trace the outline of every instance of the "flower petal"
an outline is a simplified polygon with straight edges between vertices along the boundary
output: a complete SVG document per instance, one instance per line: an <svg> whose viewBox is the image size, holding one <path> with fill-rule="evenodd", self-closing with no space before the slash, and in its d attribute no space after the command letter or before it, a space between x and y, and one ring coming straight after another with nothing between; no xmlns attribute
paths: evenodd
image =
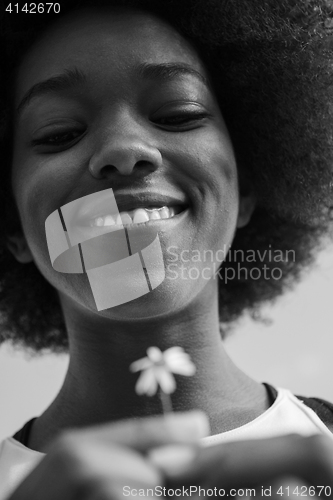
<svg viewBox="0 0 333 500"><path fill-rule="evenodd" d="M189 356L184 353L180 354L176 354L165 358L165 363L170 366L176 365L177 364L181 364L181 363L190 361L190 360Z"/></svg>
<svg viewBox="0 0 333 500"><path fill-rule="evenodd" d="M187 358L185 359L190 359L189 355L181 348L177 347L173 348L171 348L166 350L163 354L164 360L166 363L170 363L174 360L182 359Z"/></svg>
<svg viewBox="0 0 333 500"><path fill-rule="evenodd" d="M178 374L186 376L191 376L195 374L196 372L196 368L194 364L190 361L189 362L185 364L185 363L178 366L174 366L171 371L172 371L172 373Z"/></svg>
<svg viewBox="0 0 333 500"><path fill-rule="evenodd" d="M163 359L163 355L160 349L156 347L150 347L147 349L147 353L149 360L153 363L158 363L162 361Z"/></svg>
<svg viewBox="0 0 333 500"><path fill-rule="evenodd" d="M156 378L154 372L152 368L149 368L141 373L137 381L135 388L137 394L139 395L146 394L150 396L154 395L156 393L157 389L157 383Z"/></svg>
<svg viewBox="0 0 333 500"><path fill-rule="evenodd" d="M175 351L168 353L168 356L165 356L165 361L167 366L171 372L183 375L191 376L195 374L196 368L192 361L187 353L183 352L176 352Z"/></svg>
<svg viewBox="0 0 333 500"><path fill-rule="evenodd" d="M148 357L144 357L132 363L131 364L129 368L130 368L130 371L135 372L147 369L151 367L152 365L152 363Z"/></svg>
<svg viewBox="0 0 333 500"><path fill-rule="evenodd" d="M169 348L163 352L163 354L164 358L169 358L167 357L172 356L178 353L182 353L186 354L183 348L178 346L174 346L174 347Z"/></svg>
<svg viewBox="0 0 333 500"><path fill-rule="evenodd" d="M163 367L159 366L158 367L154 367L155 376L159 384L162 391L166 394L170 394L174 392L176 388L176 383L174 378L172 374Z"/></svg>
<svg viewBox="0 0 333 500"><path fill-rule="evenodd" d="M150 385L147 389L146 394L148 396L152 396L156 394L158 389L158 384L155 377L151 379Z"/></svg>

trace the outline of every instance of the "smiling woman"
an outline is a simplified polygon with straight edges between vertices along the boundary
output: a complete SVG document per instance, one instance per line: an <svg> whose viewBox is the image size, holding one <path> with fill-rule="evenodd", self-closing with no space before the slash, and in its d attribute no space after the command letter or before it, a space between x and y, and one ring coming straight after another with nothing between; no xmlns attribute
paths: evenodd
<svg viewBox="0 0 333 500"><path fill-rule="evenodd" d="M28 52L17 73L17 106L21 108L16 120L13 149L12 178L15 200L24 226L29 252L41 271L60 293L61 300L74 299L75 304L93 307L92 297L84 277L50 272L49 257L45 249L44 222L55 209L95 192L104 192L111 184L120 216L129 218L129 211L136 210L135 219L158 227L163 254L171 243L181 250L188 240L195 240L199 249L216 245L216 234L202 229L214 226L216 210L221 212L221 245L230 245L238 209L237 178L235 161L230 140L214 96L205 82L205 70L192 47L171 28L151 15L132 12L126 14L112 10L103 20L101 12L83 11L67 18L62 24L56 23ZM180 310L202 290L206 282L188 283L183 280L165 281L151 295L117 309L108 309L103 315L113 319L155 317ZM87 240L109 229L110 210L94 200L91 207L83 207L85 222L78 225L78 231ZM152 206L168 206L170 218L144 221L145 213ZM73 236L71 244L79 243L78 238ZM102 34L96 38L96 24ZM81 51L85 43L89 53ZM18 242L14 236L11 240L13 246ZM47 56L47 67L42 63ZM181 214L175 208L180 204ZM54 38L58 42L51 48ZM67 232L71 232L66 220ZM25 250L23 258L29 258Z"/></svg>
<svg viewBox="0 0 333 500"><path fill-rule="evenodd" d="M35 349L70 350L70 364L64 384L50 407L0 447L0 495L10 492L37 461L42 461L13 496L12 500L52 498L74 498L83 491L87 498L120 498L122 484L156 486L160 482L201 481L212 486L235 487L247 482L256 486L288 476L300 477L308 485L321 480L332 486L333 440L328 427L333 419L331 404L311 399L304 404L289 392L256 382L240 371L226 355L220 336L246 311L257 317L259 306L278 297L284 290L295 284L321 247L332 226L332 74L329 26L333 12L328 2L268 1L259 6L247 1L122 1L66 2L59 16L3 18L6 51L2 71L2 120L3 182L0 269L1 339ZM160 399L139 397L134 391L136 377L128 368L154 344L164 351L180 344L190 355L197 367L193 377L180 380L172 401L175 411L199 408L207 414L211 430L205 444L276 436L297 432L304 435L322 434L325 438L282 438L199 453L197 444L208 424L203 415L113 423L118 420L161 413ZM189 445L169 461L167 449L159 456L153 448L174 443ZM187 470L173 465L183 456ZM21 463L20 475L11 473ZM252 467L245 471L244 456ZM183 417L191 433L184 432ZM302 457L311 455L311 464Z"/></svg>
<svg viewBox="0 0 333 500"><path fill-rule="evenodd" d="M263 271L257 280L246 279L247 274L238 272L240 264L249 271L258 267L257 259L252 262L228 262L229 275L236 277L227 283L219 280L221 328L225 331L245 310L257 316L260 304L274 299L285 289L299 279L302 271L313 259L314 252L320 243L318 237L325 229L330 218L330 169L324 166L330 164L329 133L330 107L326 105L330 98L330 83L327 73L319 70L326 65L323 37L325 20L329 13L325 4L314 18L309 7L302 9L283 1L273 18L269 4L265 14L249 6L241 7L224 4L220 6L222 21L216 22L210 12L218 12L219 8L212 3L212 10L198 5L194 10L189 2L166 2L158 8L145 1L140 7L155 10L179 28L205 61L205 71L175 57L172 62L165 60L163 45L157 64L153 65L146 58L131 73L132 82L145 81L146 91L142 88L141 97L146 118L170 131L185 131L208 119L208 111L188 94L195 89L186 89L185 103L177 88L177 102L158 103L159 97L151 92L153 81L163 96L182 81L182 86L213 87L231 135L241 176L240 185L242 192L258 199L251 223L235 234L232 248L264 254L269 247L283 251L294 250L298 258L279 263L279 279L265 279ZM56 293L36 270L35 265L19 266L5 249L2 255L3 283L3 336L36 348L67 349L68 341ZM87 77L67 49L68 30L64 24L62 41L63 49L71 60L61 73L47 64L47 77L27 84L17 104L18 117L33 99L43 115L62 105L67 108L82 105L84 88ZM68 144L75 144L86 132L88 120L76 117L77 109L72 109L71 116L44 118L43 127L37 126L30 143L42 153L59 151ZM8 17L3 21L12 23L13 36L8 46L7 74L13 72L22 43L28 48L47 23L55 23L60 17ZM8 228L14 232L20 223L9 191L7 197ZM90 45L82 33L83 41L77 39L77 48L82 55ZM7 159L11 158L9 128L4 142ZM319 72L322 84L309 83L310 76ZM265 266L271 271L277 266L266 257L260 267ZM268 26L259 28L260 15L271 19ZM293 40L297 33L301 45L289 46L283 40ZM238 19L236 24L245 27L236 35L232 19ZM46 40L38 46L49 57ZM307 43L307 52L297 50L303 43ZM10 102L5 91L1 93L5 104ZM147 31L146 42L152 47ZM72 8L69 2L63 13ZM311 105L311 122L307 110ZM292 122L297 122L297 128L291 128ZM106 223L100 217L96 224ZM96 136L96 128L88 127ZM322 47L320 59L316 54ZM9 97L13 89L9 83ZM302 106L297 105L302 98Z"/></svg>

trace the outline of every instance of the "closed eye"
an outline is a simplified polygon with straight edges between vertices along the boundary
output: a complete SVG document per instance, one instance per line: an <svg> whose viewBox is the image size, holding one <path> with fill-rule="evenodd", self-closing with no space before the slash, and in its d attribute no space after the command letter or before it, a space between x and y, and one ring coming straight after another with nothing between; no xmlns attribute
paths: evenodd
<svg viewBox="0 0 333 500"><path fill-rule="evenodd" d="M80 137L83 132L80 130L72 130L70 131L65 131L61 132L49 133L43 136L32 141L32 145L35 146L41 145L59 147L64 146L70 144L75 141L79 137Z"/></svg>
<svg viewBox="0 0 333 500"><path fill-rule="evenodd" d="M185 128L189 126L197 124L209 116L208 112L192 112L190 113L181 113L175 114L168 116L162 116L164 117L154 119L153 122L159 125L176 128Z"/></svg>
<svg viewBox="0 0 333 500"><path fill-rule="evenodd" d="M151 120L155 123L170 130L187 130L193 128L206 118L210 116L207 112L190 112L185 113L179 113ZM64 147L69 146L74 143L82 135L83 131L81 130L66 130L46 134L39 138L32 140L32 146L44 146L50 148L58 149Z"/></svg>

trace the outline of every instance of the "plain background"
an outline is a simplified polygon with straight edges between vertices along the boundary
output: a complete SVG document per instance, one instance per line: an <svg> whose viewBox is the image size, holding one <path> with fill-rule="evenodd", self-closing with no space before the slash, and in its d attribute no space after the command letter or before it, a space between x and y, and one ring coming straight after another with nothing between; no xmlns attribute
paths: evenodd
<svg viewBox="0 0 333 500"><path fill-rule="evenodd" d="M333 247L319 256L318 263L296 288L293 292L286 294L273 306L264 311L267 318L272 318L272 325L266 326L246 319L226 342L227 350L238 366L256 380L291 389L296 394L306 396L317 396L333 401L333 365L332 361L333 341ZM7 346L1 346L0 351L0 440L16 431L29 419L40 414L52 400L58 391L63 380L68 362L67 356L46 356L29 359L23 351L15 351Z"/></svg>

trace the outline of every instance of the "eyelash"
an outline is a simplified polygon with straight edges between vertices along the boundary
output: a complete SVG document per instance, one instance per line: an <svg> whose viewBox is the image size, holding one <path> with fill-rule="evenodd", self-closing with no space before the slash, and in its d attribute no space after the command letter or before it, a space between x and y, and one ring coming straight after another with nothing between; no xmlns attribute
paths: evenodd
<svg viewBox="0 0 333 500"><path fill-rule="evenodd" d="M67 131L54 133L32 141L32 145L35 146L43 145L46 146L60 147L69 144L79 137L82 132L77 130L72 131L71 130ZM167 127L181 127L191 122L200 121L208 117L208 113L200 112L194 112L190 113L181 113L167 117L160 118L155 120L154 123L158 123L156 124ZM160 123L163 121L173 121L173 123ZM176 124L173 120L177 120Z"/></svg>
<svg viewBox="0 0 333 500"><path fill-rule="evenodd" d="M44 145L55 146L61 146L69 143L76 139L81 133L81 131L65 131L63 132L59 132L55 133L42 137L43 138L33 140L32 143L33 146ZM55 139L60 137L61 138L67 137L70 136L71 138L67 140L55 140Z"/></svg>
<svg viewBox="0 0 333 500"><path fill-rule="evenodd" d="M175 119L178 120L178 123L174 123L168 126L180 126L183 124L187 124L188 122L195 121L199 121L209 116L208 113L195 111L197 112L190 112L178 113L178 114L165 117L156 120L156 122L161 122L161 120L171 120L171 121ZM167 126L169 124L163 124Z"/></svg>

